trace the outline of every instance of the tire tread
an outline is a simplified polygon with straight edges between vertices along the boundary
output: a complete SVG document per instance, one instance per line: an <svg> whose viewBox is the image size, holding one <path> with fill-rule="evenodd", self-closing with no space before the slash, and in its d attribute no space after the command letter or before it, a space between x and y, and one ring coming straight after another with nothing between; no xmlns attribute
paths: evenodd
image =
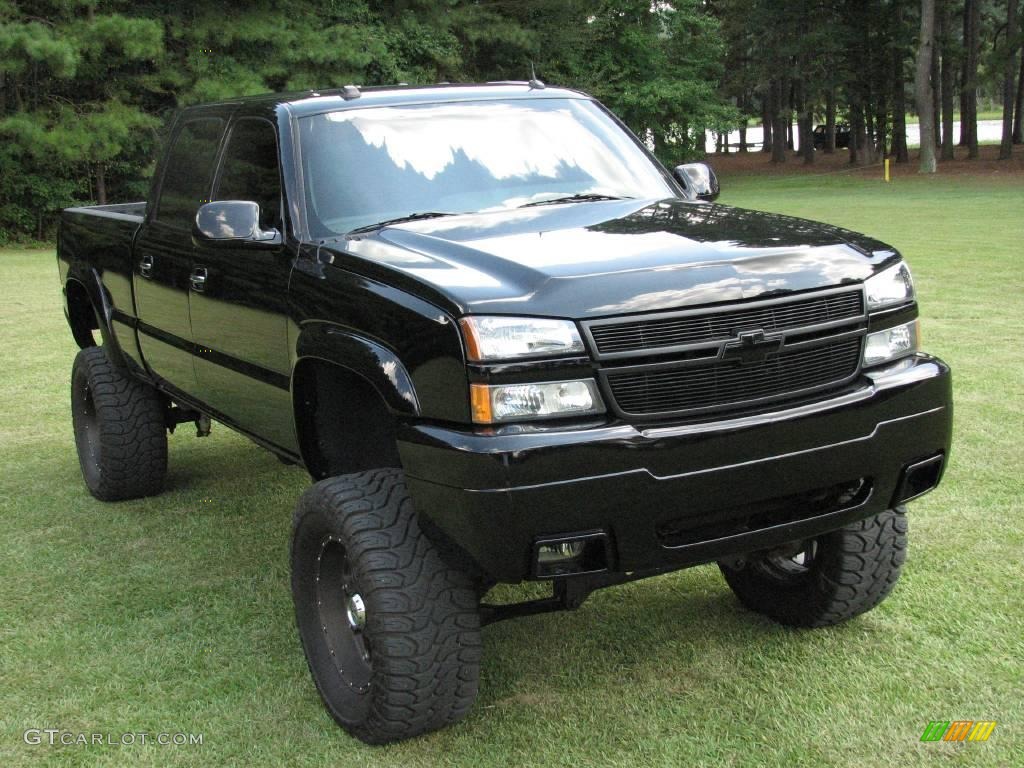
<svg viewBox="0 0 1024 768"><path fill-rule="evenodd" d="M86 477L87 486L94 497L104 501L117 501L155 495L162 490L167 468L167 435L164 400L154 388L132 378L116 368L102 347L87 347L79 351L73 367L72 384L73 389L79 374L84 376L92 394L99 432L98 476L93 483ZM72 408L76 407L75 394L72 390ZM84 466L85 459L80 449L79 456Z"/></svg>
<svg viewBox="0 0 1024 768"><path fill-rule="evenodd" d="M331 514L347 543L348 555L367 605L367 627L372 646L371 706L364 721L353 724L340 717L317 675L332 671L310 668L325 703L341 725L364 742L378 744L405 739L440 728L461 719L471 707L478 690L481 649L480 628L475 586L469 576L447 565L420 528L400 469L373 470L324 480L311 487L299 501L292 523L297 531L309 516ZM298 601L302 591L294 576L297 551L293 542L293 593Z"/></svg>
<svg viewBox="0 0 1024 768"><path fill-rule="evenodd" d="M907 523L905 508L896 507L852 523L819 538L819 564L797 585L780 584L750 564L740 568L720 564L723 575L737 597L749 609L762 613L784 624L805 627L821 627L835 625L873 609L890 594L898 581L907 552Z"/></svg>

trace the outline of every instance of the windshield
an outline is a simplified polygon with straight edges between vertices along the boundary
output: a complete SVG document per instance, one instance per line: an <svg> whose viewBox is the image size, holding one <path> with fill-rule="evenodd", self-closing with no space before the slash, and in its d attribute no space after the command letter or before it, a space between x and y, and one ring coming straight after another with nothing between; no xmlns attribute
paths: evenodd
<svg viewBox="0 0 1024 768"><path fill-rule="evenodd" d="M463 213L505 209L578 195L591 201L612 198L663 198L674 194L661 173L630 136L594 103L583 99L541 98L529 100L487 101L367 108L333 112L301 118L299 131L307 212L312 237L327 237L382 222L417 214Z"/></svg>

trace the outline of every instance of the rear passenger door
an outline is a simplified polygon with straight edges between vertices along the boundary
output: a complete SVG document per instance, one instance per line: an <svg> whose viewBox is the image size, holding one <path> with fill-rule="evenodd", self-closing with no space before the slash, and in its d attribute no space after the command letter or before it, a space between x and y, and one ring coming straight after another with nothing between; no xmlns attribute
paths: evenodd
<svg viewBox="0 0 1024 768"><path fill-rule="evenodd" d="M198 117L185 120L177 129L162 167L162 178L133 247L133 275L140 348L145 362L152 373L188 395L196 395L197 384L193 363L189 297L193 253L192 226L198 208L208 198L225 121L217 117Z"/></svg>
<svg viewBox="0 0 1024 768"><path fill-rule="evenodd" d="M211 199L255 201L260 207L260 229L282 232L277 244L239 241L197 241L193 262L190 303L193 338L198 347L195 363L199 398L242 429L286 449L296 450L290 391L290 361L287 342L287 289L291 260L286 242L278 143L275 125L264 118L242 117L232 121Z"/></svg>

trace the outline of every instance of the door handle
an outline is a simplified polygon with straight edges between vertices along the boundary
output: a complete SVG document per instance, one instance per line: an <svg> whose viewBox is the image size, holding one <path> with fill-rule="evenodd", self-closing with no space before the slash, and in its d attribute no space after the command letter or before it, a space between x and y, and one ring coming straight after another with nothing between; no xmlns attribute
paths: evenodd
<svg viewBox="0 0 1024 768"><path fill-rule="evenodd" d="M208 275L206 267L194 267L190 276L190 282L193 291L202 293L205 289L206 283Z"/></svg>
<svg viewBox="0 0 1024 768"><path fill-rule="evenodd" d="M147 278L151 277L154 263L153 256L150 254L146 254L141 257L139 268L139 272L141 276Z"/></svg>

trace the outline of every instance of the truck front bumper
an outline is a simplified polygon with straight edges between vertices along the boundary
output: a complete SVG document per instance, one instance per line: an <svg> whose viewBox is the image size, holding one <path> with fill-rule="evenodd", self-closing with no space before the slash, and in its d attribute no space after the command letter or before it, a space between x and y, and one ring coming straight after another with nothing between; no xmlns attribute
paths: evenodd
<svg viewBox="0 0 1024 768"><path fill-rule="evenodd" d="M852 388L823 401L756 415L704 423L632 425L623 422L567 427L514 426L463 431L421 423L400 427L399 446L408 485L418 512L473 558L484 572L500 582L519 582L536 574L534 557L536 540L580 532L604 532L608 545L607 570L620 573L669 570L816 536L886 509L912 495L906 471L914 465L929 461L924 490L938 482L950 450L952 412L950 370L941 360L922 354L864 377Z"/></svg>

